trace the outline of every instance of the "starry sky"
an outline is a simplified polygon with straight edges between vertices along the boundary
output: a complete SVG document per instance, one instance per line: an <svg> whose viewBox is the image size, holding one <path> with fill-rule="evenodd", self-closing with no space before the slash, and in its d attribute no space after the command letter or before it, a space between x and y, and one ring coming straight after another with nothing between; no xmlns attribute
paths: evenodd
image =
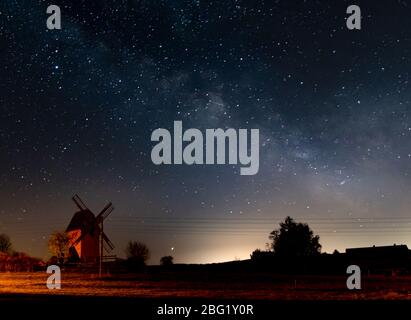
<svg viewBox="0 0 411 320"><path fill-rule="evenodd" d="M411 68L411 4L398 0L367 1L283 0L258 1L148 0L78 0L74 1L2 0L0 6L0 230L11 237L15 249L43 258L48 258L47 239L54 230L65 230L76 208L70 197L77 192L96 214L110 200L116 208L105 222L105 231L116 247L113 253L123 258L127 240L144 241L152 251L150 263L157 264L161 256L173 255L176 262L198 263L246 259L255 248L264 248L269 234L287 214L309 224L319 236L324 251L343 250L348 247L402 243L411 246L411 112L409 79ZM237 165L202 166L173 165L156 167L151 160L151 132L159 127L172 130L174 120L181 120L184 128L258 128L260 132L260 170L256 176L241 176ZM349 31L345 23L347 6L356 3L362 10L362 30ZM46 9L49 4L59 5L62 13L62 30L48 30Z"/></svg>

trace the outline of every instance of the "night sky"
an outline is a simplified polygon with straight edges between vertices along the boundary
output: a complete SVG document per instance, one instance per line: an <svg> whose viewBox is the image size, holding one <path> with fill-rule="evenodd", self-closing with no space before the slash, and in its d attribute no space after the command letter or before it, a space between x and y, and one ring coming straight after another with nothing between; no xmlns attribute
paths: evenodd
<svg viewBox="0 0 411 320"><path fill-rule="evenodd" d="M109 200L116 208L105 223L105 231L117 248L113 252L122 258L127 240L144 241L152 251L150 263L157 264L161 256L173 255L176 262L213 262L247 258L255 248L265 248L269 233L288 215L309 224L319 236L324 251L343 250L348 247L405 243L411 247L411 85L411 4L406 1L279 1L80 0L70 1L1 0L0 9L0 230L11 237L15 249L43 258L48 258L47 239L54 230L65 230L76 208L70 197L77 192L96 214ZM172 129L174 120L181 120L184 128L258 128L260 132L260 171L254 176L240 176L240 166L226 165L153 165L150 156L152 147L151 132L158 128ZM362 9L362 30L349 31L346 26L346 7L357 3ZM46 9L49 4L60 5L62 13L62 30L48 30Z"/></svg>

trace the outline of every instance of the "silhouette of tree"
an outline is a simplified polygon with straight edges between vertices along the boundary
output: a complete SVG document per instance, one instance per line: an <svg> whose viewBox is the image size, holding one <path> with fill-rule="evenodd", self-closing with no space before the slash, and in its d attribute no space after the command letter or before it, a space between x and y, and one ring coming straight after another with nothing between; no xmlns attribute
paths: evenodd
<svg viewBox="0 0 411 320"><path fill-rule="evenodd" d="M11 242L10 237L5 234L0 234L0 252L9 254L11 251L12 246Z"/></svg>
<svg viewBox="0 0 411 320"><path fill-rule="evenodd" d="M268 262L274 256L272 251L268 250L264 250L264 251L260 249L255 249L250 255L250 259L255 262Z"/></svg>
<svg viewBox="0 0 411 320"><path fill-rule="evenodd" d="M126 248L126 253L128 260L130 264L133 268L137 267L141 267L145 265L146 261L150 258L150 252L147 246L143 243L135 241L129 241L129 242Z"/></svg>
<svg viewBox="0 0 411 320"><path fill-rule="evenodd" d="M261 249L255 249L250 255L251 260L256 260L260 258L262 256L263 252Z"/></svg>
<svg viewBox="0 0 411 320"><path fill-rule="evenodd" d="M168 266L173 264L173 259L175 259L171 256L165 256L160 259L160 265L164 266Z"/></svg>
<svg viewBox="0 0 411 320"><path fill-rule="evenodd" d="M318 235L314 236L313 233L308 224L295 222L292 217L287 216L285 221L280 223L280 228L271 232L269 238L272 242L271 247L275 255L286 257L311 256L321 254L321 246Z"/></svg>
<svg viewBox="0 0 411 320"><path fill-rule="evenodd" d="M60 232L56 231L50 237L48 243L48 247L53 256L57 257L58 260L60 264L64 263L65 259L67 259L68 255L69 247L69 239L68 235L64 232Z"/></svg>

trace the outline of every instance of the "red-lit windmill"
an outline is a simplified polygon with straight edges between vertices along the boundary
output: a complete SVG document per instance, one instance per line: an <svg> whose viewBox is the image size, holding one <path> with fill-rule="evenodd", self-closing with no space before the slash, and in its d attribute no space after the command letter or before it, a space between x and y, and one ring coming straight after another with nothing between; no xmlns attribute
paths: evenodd
<svg viewBox="0 0 411 320"><path fill-rule="evenodd" d="M99 262L100 266L100 275L101 271L103 258L103 249L107 252L109 252L115 247L103 231L103 222L110 214L115 209L110 201L97 216L88 208L77 194L72 197L72 199L80 210L74 214L69 225L66 230L66 232L69 237L69 254L71 259L86 263L95 263Z"/></svg>

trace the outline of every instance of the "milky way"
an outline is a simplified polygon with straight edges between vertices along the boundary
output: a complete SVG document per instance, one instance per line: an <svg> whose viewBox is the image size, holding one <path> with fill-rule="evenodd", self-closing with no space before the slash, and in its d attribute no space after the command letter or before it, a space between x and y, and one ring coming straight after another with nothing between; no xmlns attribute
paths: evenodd
<svg viewBox="0 0 411 320"><path fill-rule="evenodd" d="M356 1L362 10L362 30L349 31L345 22L348 2L312 1L181 1L137 0L63 1L5 0L0 2L0 231L10 234L15 248L42 257L47 257L47 238L53 230L64 230L76 208L70 198L76 192L96 211L110 199L116 208L105 225L108 234L116 246L115 254L122 257L127 240L143 240L152 250L151 263L158 263L160 256L172 254L177 262L208 262L247 258L253 249L264 246L270 232L287 214L309 223L320 236L324 251L364 245L402 243L411 245L410 187L411 161L411 93L409 81L411 65L411 6L403 1ZM187 128L258 128L260 132L260 170L256 176L240 176L238 166L156 166L151 161L151 132L157 128L172 128L174 120L181 120ZM62 30L48 30L46 9L49 4L60 5L62 14Z"/></svg>

